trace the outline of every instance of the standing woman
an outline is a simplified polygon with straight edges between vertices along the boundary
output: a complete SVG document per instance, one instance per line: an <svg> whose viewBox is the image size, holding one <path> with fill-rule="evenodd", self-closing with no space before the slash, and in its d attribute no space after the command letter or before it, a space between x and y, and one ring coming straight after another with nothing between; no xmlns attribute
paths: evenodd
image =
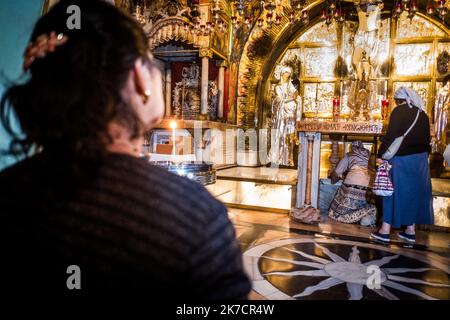
<svg viewBox="0 0 450 320"><path fill-rule="evenodd" d="M430 126L429 119L424 110L424 105L422 99L414 90L401 86L394 95L396 106L391 115L387 132L379 149L377 163L381 163L382 156L396 138L404 134L413 123L419 112L417 121L403 141L396 155L389 161L392 166L390 173L394 188L393 196L383 197L383 225L377 232L370 234L374 238L386 242L390 241L390 230L392 226L396 228L406 226L405 231L398 233L399 238L411 243L415 242L415 224L433 224L434 220L432 198L432 190L428 159L431 148Z"/></svg>

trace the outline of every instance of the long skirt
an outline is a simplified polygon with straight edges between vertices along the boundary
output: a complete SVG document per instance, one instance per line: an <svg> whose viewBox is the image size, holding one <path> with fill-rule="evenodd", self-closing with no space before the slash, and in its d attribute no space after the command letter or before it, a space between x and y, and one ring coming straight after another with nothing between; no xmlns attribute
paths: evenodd
<svg viewBox="0 0 450 320"><path fill-rule="evenodd" d="M392 166L390 172L390 176L394 186L394 192L392 196L388 197L383 197L383 221L391 225L396 228L416 224L434 224L434 217L432 193L432 189L428 161L428 153L419 153L405 156L396 156L389 161Z"/></svg>
<svg viewBox="0 0 450 320"><path fill-rule="evenodd" d="M367 201L370 196L368 188L343 184L337 192L331 204L329 211L329 217L340 222L347 223L355 223L360 221L365 217L369 218L372 222L366 224L374 224L376 217L376 213L377 211L375 205L371 204Z"/></svg>

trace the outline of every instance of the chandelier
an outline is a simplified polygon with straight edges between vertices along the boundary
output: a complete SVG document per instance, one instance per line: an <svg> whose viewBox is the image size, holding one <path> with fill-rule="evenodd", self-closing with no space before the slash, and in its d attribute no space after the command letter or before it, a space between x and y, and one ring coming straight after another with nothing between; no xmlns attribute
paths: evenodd
<svg viewBox="0 0 450 320"><path fill-rule="evenodd" d="M288 17L291 25L299 21L303 24L309 24L309 13L307 9L307 0L261 0L258 7L254 7L251 0L234 0L232 3L232 10L231 23L234 28L237 28L240 24L250 28L255 22L259 28L265 27L270 28L274 25L280 25L284 16Z"/></svg>
<svg viewBox="0 0 450 320"><path fill-rule="evenodd" d="M136 21L142 25L145 25L147 22L147 18L145 15L146 11L147 13L146 2L142 0L138 0L135 4L135 9L133 15Z"/></svg>
<svg viewBox="0 0 450 320"><path fill-rule="evenodd" d="M345 21L345 12L342 8L342 1L340 0L327 0L325 6L322 11L321 16L321 20L322 18L325 22L328 27L333 21L341 23Z"/></svg>
<svg viewBox="0 0 450 320"><path fill-rule="evenodd" d="M259 1L258 6L254 5L252 0L230 0L231 10L231 14L229 20L234 30L241 26L249 28L255 23L260 28L266 27L270 28L274 25L280 25L284 16L288 17L291 25L298 21L304 24L309 23L309 14L306 8L307 0L263 0ZM198 7L198 1L193 0L190 10L192 19L192 23L185 23L185 30L200 35L207 35L216 30L223 33L227 28L227 24L223 19L228 13L219 6L219 0L211 0L210 15L210 21L204 22L201 21Z"/></svg>
<svg viewBox="0 0 450 320"><path fill-rule="evenodd" d="M393 16L398 17L404 12L406 12L409 19L412 20L413 18L419 10L419 5L418 0L396 0ZM428 0L426 8L427 15L432 15L437 14L443 20L448 13L448 10L446 6L446 0Z"/></svg>
<svg viewBox="0 0 450 320"><path fill-rule="evenodd" d="M427 7L426 6L427 13L428 15L432 15L436 13L437 13L440 18L443 20L448 13L448 10L446 6L446 0L440 0L436 1L428 0Z"/></svg>
<svg viewBox="0 0 450 320"><path fill-rule="evenodd" d="M343 0L327 0L321 14L321 19L325 21L326 25L329 26L333 21L339 23L343 23L345 20L347 14L343 8ZM371 6L383 4L385 2L382 0L360 0L355 2L355 6L360 6L371 5Z"/></svg>
<svg viewBox="0 0 450 320"><path fill-rule="evenodd" d="M394 9L393 16L397 18L404 12L406 12L409 19L412 20L413 18L416 14L419 9L417 0L396 0L395 6Z"/></svg>
<svg viewBox="0 0 450 320"><path fill-rule="evenodd" d="M291 25L299 22L305 25L309 24L309 12L307 6L308 0L262 0L256 5L254 0L230 0L231 12L229 13L227 8L221 8L219 4L220 0L211 0L209 21L203 21L200 17L199 0L190 0L191 4L189 10L190 22L186 22L184 26L185 31L198 35L208 35L215 31L223 32L228 29L227 20L229 20L234 30L241 26L250 28L255 24L260 28L270 28L274 25L278 26L282 23L283 17L287 16ZM333 22L341 23L345 21L347 14L343 8L343 0L326 0L325 5L321 13L321 17L328 26ZM419 0L395 0L393 11L393 17L397 18L406 11L408 18L412 20L419 10ZM428 15L438 15L441 19L445 18L449 11L447 7L447 0L428 0L426 7L426 11ZM140 24L145 25L148 20L148 13L146 1L142 0L134 0L134 9L133 16ZM381 0L358 0L354 4L363 5L375 5L384 2ZM228 14L230 18L223 18L227 16Z"/></svg>
<svg viewBox="0 0 450 320"><path fill-rule="evenodd" d="M212 20L208 21L202 21L200 16L199 1L197 0L191 0L191 6L189 9L189 14L191 21L184 24L184 28L185 32L189 32L193 34L206 36L209 35L215 31L224 32L227 27L226 23L221 17L221 10L219 6L219 0L212 0L211 5L211 14Z"/></svg>

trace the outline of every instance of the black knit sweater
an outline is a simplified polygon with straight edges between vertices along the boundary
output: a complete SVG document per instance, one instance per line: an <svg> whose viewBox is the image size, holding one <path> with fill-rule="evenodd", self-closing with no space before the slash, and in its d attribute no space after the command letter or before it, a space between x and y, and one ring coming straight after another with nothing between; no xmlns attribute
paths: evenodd
<svg viewBox="0 0 450 320"><path fill-rule="evenodd" d="M225 207L211 196L201 185L151 165L145 161L125 155L111 154L100 164L95 177L82 183L73 181L64 175L64 166L51 161L44 155L35 156L1 172L0 177L1 258L2 289L31 290L67 291L67 266L76 264L81 270L81 293L105 289L124 289L121 293L128 292L132 289L145 289L146 295L174 299L245 299L250 289L250 283L243 270L239 246Z"/></svg>
<svg viewBox="0 0 450 320"><path fill-rule="evenodd" d="M404 139L403 142L396 155L400 156L431 151L430 141L431 143L430 130L430 126L429 119L425 112L420 112L417 122L412 129ZM386 134L382 139L382 143L378 151L378 158L381 158L382 155L396 138L404 134L413 123L417 114L417 108L411 108L406 105L401 105L393 109L390 118L388 128Z"/></svg>

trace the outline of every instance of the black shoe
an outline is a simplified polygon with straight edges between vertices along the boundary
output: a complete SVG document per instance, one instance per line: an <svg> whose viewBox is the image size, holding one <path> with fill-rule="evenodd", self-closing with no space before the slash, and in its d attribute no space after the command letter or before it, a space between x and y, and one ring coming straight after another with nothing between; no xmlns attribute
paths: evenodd
<svg viewBox="0 0 450 320"><path fill-rule="evenodd" d="M405 232L402 232L398 233L398 235L399 238L408 242L415 243L415 235L408 234Z"/></svg>
<svg viewBox="0 0 450 320"><path fill-rule="evenodd" d="M390 242L390 235L388 234L383 234L379 232L378 232L371 233L370 237L384 242Z"/></svg>

